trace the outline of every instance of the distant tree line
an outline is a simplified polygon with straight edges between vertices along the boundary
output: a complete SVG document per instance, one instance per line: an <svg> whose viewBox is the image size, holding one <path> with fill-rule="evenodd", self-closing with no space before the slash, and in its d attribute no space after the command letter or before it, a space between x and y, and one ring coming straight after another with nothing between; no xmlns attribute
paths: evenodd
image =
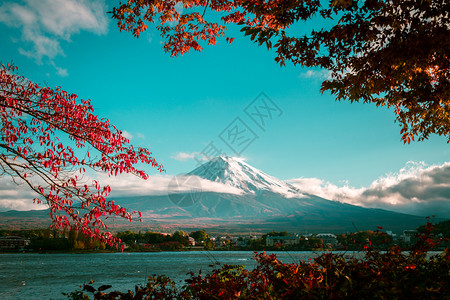
<svg viewBox="0 0 450 300"><path fill-rule="evenodd" d="M192 246L192 238L196 246L208 250L239 250L262 251L306 251L327 249L332 250L359 250L366 247L370 247L379 250L386 250L395 244L406 250L419 238L415 236L410 244L402 241L394 241L393 236L381 231L381 229L374 231L369 230L336 235L336 243L331 245L318 236L313 235L307 236L298 236L294 244L286 244L282 242L282 238L292 236L291 234L285 231L278 232L274 231L265 234L258 238L245 238L241 237L233 239L230 235L223 236L219 243L209 236L205 230L199 230L188 233L180 230L171 234L167 234L150 231L142 232L125 231L119 232L115 235L125 247L125 251L168 251L188 249ZM21 236L31 241L27 248L36 251L69 250L116 250L111 247L73 230L32 229L34 230L0 230L0 237L9 236ZM434 224L433 231L429 234L440 241L441 248L448 246L450 237L450 220ZM267 237L281 237L279 242L275 239L274 245L268 245ZM422 234L426 229L425 225L417 228L417 235Z"/></svg>
<svg viewBox="0 0 450 300"><path fill-rule="evenodd" d="M209 235L203 230L194 231L189 234L180 230L181 231L176 231L172 234L165 234L151 231L143 232L139 231L138 233L130 231L120 232L116 234L116 237L126 244L128 250L133 251L148 251L171 250L180 250L192 245L189 238L192 238L195 242L204 247L209 249L213 249L214 245L209 238Z"/></svg>
<svg viewBox="0 0 450 300"><path fill-rule="evenodd" d="M20 236L29 239L30 243L24 250L43 251L59 251L82 250L99 250L112 249L104 243L94 239L74 230L63 230L41 229L34 229L30 230L0 230L0 237L11 236Z"/></svg>

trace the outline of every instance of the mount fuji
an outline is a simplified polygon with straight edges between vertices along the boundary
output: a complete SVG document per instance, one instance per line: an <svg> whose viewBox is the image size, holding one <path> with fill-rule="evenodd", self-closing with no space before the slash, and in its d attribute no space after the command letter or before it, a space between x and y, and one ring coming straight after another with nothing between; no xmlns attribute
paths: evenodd
<svg viewBox="0 0 450 300"><path fill-rule="evenodd" d="M132 209L141 211L145 220L149 222L184 227L203 227L216 226L236 230L243 228L248 228L264 230L319 231L338 232L360 230L375 230L377 225L398 232L405 229L416 228L424 223L424 218L378 209L371 209L325 199L318 196L306 193L287 183L249 165L242 159L224 156L219 156L207 162L183 176L175 183L181 185L190 185L188 191L170 193L164 196L150 196L128 197L121 199L123 205ZM223 186L220 193L208 189L204 183L215 183Z"/></svg>
<svg viewBox="0 0 450 300"><path fill-rule="evenodd" d="M248 194L257 194L263 191L275 193L289 198L301 194L300 191L293 186L285 182L267 174L249 165L242 159L225 156L219 156L207 162L190 172L188 175L197 176L211 181L220 183L237 188Z"/></svg>
<svg viewBox="0 0 450 300"><path fill-rule="evenodd" d="M182 228L186 229L201 228L214 228L219 232L266 232L272 230L302 232L340 232L360 230L375 230L378 225L397 233L405 229L414 229L425 223L424 218L380 209L371 209L325 199L318 196L306 193L283 181L267 174L251 166L241 159L224 156L219 156L207 162L183 176L173 177L167 189L169 193L165 195L154 195L119 197L113 199L118 203L131 211L138 210L142 212L142 223L134 228L152 228L157 229ZM3 219L8 220L7 225L11 225L16 214L10 214ZM0 228L5 226L0 221ZM29 211L31 217L35 216Z"/></svg>

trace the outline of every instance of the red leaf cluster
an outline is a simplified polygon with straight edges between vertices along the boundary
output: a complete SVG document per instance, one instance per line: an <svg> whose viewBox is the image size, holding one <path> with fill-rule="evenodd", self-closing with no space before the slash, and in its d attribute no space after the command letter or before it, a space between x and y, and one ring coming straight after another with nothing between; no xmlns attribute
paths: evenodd
<svg viewBox="0 0 450 300"><path fill-rule="evenodd" d="M42 87L16 74L17 68L11 65L2 65L0 71L0 119L2 126L0 130L0 169L3 174L10 175L16 183L25 183L40 196L35 199L36 203L46 202L50 209L50 214L55 228L70 228L109 244L114 244L119 241L108 232L102 232L106 227L103 219L113 216L119 216L131 221L133 216L124 208L106 199L111 190L109 186L102 186L96 181L90 182L85 177L86 169L105 172L112 176L122 173L130 173L147 180L148 175L142 170L136 168L136 164L141 163L150 165L163 172L163 166L157 163L149 150L141 147L135 148L123 134L106 119L101 119L93 113L93 108L89 100L78 100L76 94L70 94L58 87L54 88Z"/></svg>
<svg viewBox="0 0 450 300"><path fill-rule="evenodd" d="M308 0L301 1L291 0L235 0L182 0L178 1L156 0L130 0L113 8L112 16L118 23L120 30L126 30L137 36L151 24L155 23L165 41L164 50L174 56L193 50L201 51L201 40L210 45L216 44L219 37L225 35L226 25L235 24L241 26L241 31L253 41L276 50L275 61L283 67L287 62L307 67L323 68L330 71L328 78L323 78L321 92L329 91L339 100L370 103L395 109L397 120L402 127L401 134L404 143L427 139L430 134L444 135L450 143L450 100L449 96L450 78L449 48L450 44L450 2L446 0L413 1L395 0L390 1L336 0L330 1ZM232 42L233 37L225 37L226 42Z"/></svg>

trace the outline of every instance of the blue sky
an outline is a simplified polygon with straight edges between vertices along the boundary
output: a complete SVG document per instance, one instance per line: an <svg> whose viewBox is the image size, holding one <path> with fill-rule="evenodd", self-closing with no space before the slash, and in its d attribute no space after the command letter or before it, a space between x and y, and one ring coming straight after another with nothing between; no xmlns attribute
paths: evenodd
<svg viewBox="0 0 450 300"><path fill-rule="evenodd" d="M379 179L399 175L408 162L421 162L419 169L443 165L449 158L450 150L444 138L434 136L424 142L405 145L400 140L400 128L392 111L378 108L374 105L337 102L330 94L320 94L320 83L327 75L326 71L306 69L289 65L283 68L274 63L274 53L254 44L240 34L237 26L229 30L236 39L230 46L220 39L219 45L206 47L202 52L189 53L173 59L162 50L161 38L156 30L150 30L137 39L128 33L120 32L106 13L108 9L103 1L48 0L42 1L5 1L0 7L0 60L4 63L13 62L24 76L37 83L58 86L83 98L90 98L97 114L110 119L111 123L130 134L132 143L150 148L159 162L163 163L168 173L173 175L189 171L195 167L197 162L191 159L180 159L201 152L211 141L229 155L236 155L218 136L238 116L258 137L241 154L252 165L280 179L314 178L339 187L346 186L356 189L367 187ZM265 131L258 127L243 110L262 92L283 112L267 121ZM154 175L157 171L149 168L148 172Z"/></svg>

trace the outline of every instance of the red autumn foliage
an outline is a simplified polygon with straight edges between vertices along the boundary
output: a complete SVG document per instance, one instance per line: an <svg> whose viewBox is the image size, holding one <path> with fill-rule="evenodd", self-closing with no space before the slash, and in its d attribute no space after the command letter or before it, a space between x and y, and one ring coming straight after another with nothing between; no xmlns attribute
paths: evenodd
<svg viewBox="0 0 450 300"><path fill-rule="evenodd" d="M216 44L219 37L226 35L226 26L234 24L242 27L241 31L253 41L276 51L275 61L283 67L287 61L297 65L327 69L329 73L322 73L323 81L321 91L329 91L339 100L369 103L392 108L402 128L400 133L405 144L415 140L425 140L432 134L444 135L450 143L450 87L450 65L449 60L450 36L450 2L446 0L412 1L396 0L389 1L375 0L336 0L330 1L308 0L303 1L289 0L232 0L181 0L177 1L157 0L130 0L119 4L112 11L112 18L116 20L120 29L131 32L136 38L151 24L155 23L165 41L164 50L174 56L193 50L201 51L201 43L211 45ZM226 36L226 43L232 42L234 38Z"/></svg>
<svg viewBox="0 0 450 300"><path fill-rule="evenodd" d="M187 279L184 287L177 286L175 282L164 276L150 277L146 286L136 286L134 291L122 292L108 292L85 285L83 291L77 291L67 294L72 299L88 299L84 291L93 293L95 299L283 299L447 299L450 292L450 257L448 248L439 254L432 256L428 252L434 246L427 242L432 236L425 234L423 238L424 243L419 242L411 252L404 252L397 245L384 252L368 247L363 251L364 257L359 259L351 255L328 253L321 254L312 261L293 263L282 263L274 254L254 253L257 264L256 269L248 270L243 266L230 266L226 265L207 274L191 274L191 278Z"/></svg>
<svg viewBox="0 0 450 300"><path fill-rule="evenodd" d="M139 163L144 163L163 171L163 166L157 163L147 148L135 148L123 134L106 119L101 119L93 113L93 108L89 100L77 100L77 95L68 93L60 88L42 87L17 74L17 67L10 65L2 65L0 71L0 119L1 123L0 136L0 169L3 175L8 175L18 184L24 183L37 194L36 203L46 202L50 209L50 214L54 228L67 228L82 232L85 235L110 244L116 244L120 242L106 230L104 219L118 216L132 221L132 213L107 198L111 190L109 186L103 186L97 181L91 181L85 177L86 169L108 173L111 177L121 173L130 173L147 180L148 174L135 167Z"/></svg>

